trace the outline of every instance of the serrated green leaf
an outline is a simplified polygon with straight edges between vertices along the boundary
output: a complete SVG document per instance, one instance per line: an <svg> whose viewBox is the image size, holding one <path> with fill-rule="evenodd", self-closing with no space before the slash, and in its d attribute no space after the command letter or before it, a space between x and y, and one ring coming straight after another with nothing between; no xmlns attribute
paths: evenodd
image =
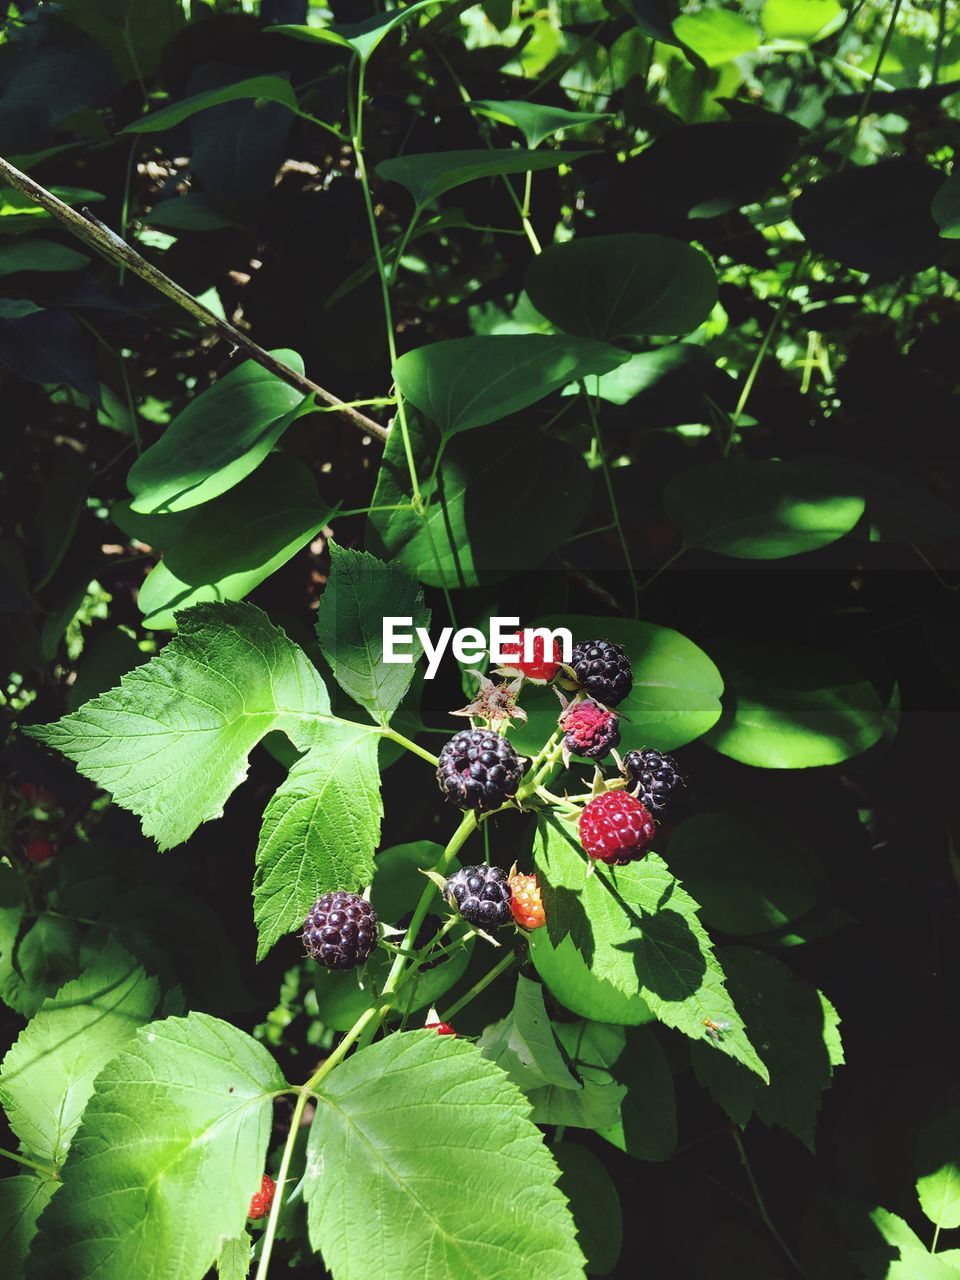
<svg viewBox="0 0 960 1280"><path fill-rule="evenodd" d="M562 130L579 128L613 118L610 113L574 111L559 107L519 100L473 100L468 105L473 109L488 117L513 124L522 132L528 148L535 148L547 138Z"/></svg>
<svg viewBox="0 0 960 1280"><path fill-rule="evenodd" d="M224 103L247 99L258 99L284 105L295 111L299 108L296 96L289 82L279 76L265 75L252 77L215 89L192 95L133 121L123 129L123 133L145 133L162 131L173 127L201 111Z"/></svg>
<svg viewBox="0 0 960 1280"><path fill-rule="evenodd" d="M0 1180L0 1255L3 1259L5 1280L23 1280L30 1247L36 1232L38 1218L59 1186L57 1182L36 1176L21 1175Z"/></svg>
<svg viewBox="0 0 960 1280"><path fill-rule="evenodd" d="M696 1076L737 1124L744 1126L754 1113L768 1126L779 1126L796 1135L812 1152L817 1118L824 1091L829 1087L837 1054L839 1019L826 997L772 956L745 947L728 947L719 952L732 995L761 1050L770 1078L768 1087L760 1086L754 1077L716 1051L728 1033L721 1031L719 1043L704 1036L691 1053Z"/></svg>
<svg viewBox="0 0 960 1280"><path fill-rule="evenodd" d="M31 1259L31 1280L130 1280L131 1275L143 1280L200 1280L215 1262L223 1242L243 1234L251 1196L261 1180L272 1121L273 1097L286 1084L265 1048L237 1029L205 1014L193 1013L185 1018L171 1018L140 1028L134 1042L101 1072L64 1166L62 1186L41 1217Z"/></svg>
<svg viewBox="0 0 960 1280"><path fill-rule="evenodd" d="M589 1276L602 1276L610 1273L619 1261L623 1233L622 1210L615 1183L597 1156L584 1146L569 1142L553 1143L551 1150L560 1167L559 1188L568 1198L576 1226L578 1241L586 1257Z"/></svg>
<svg viewBox="0 0 960 1280"><path fill-rule="evenodd" d="M511 175L557 168L563 165L571 165L587 153L572 151L534 151L519 149L479 149L443 151L398 156L381 162L376 168L377 175L384 180L398 183L410 193L418 210L445 193L469 182L491 177Z"/></svg>
<svg viewBox="0 0 960 1280"><path fill-rule="evenodd" d="M153 522L169 521L174 526L169 537L161 531L165 556L151 571L139 589L138 602L147 628L172 629L176 624L174 615L198 602L242 599L306 545L329 520L335 509L320 500L311 472L301 461L286 453L271 453L251 475L219 497L183 515L140 517Z"/></svg>
<svg viewBox="0 0 960 1280"><path fill-rule="evenodd" d="M378 735L361 726L338 724L325 726L315 747L296 762L266 807L257 850L254 889L254 916L259 932L258 955L260 959L284 934L301 927L308 910L321 894L338 889L354 890L368 883L373 875L375 849L378 843L383 811L377 759Z"/></svg>
<svg viewBox="0 0 960 1280"><path fill-rule="evenodd" d="M269 730L283 730L301 751L309 747L317 727L331 712L324 684L301 650L251 604L199 604L179 616L180 631L151 662L128 672L119 686L51 725L34 727L25 732L76 761L81 772L112 793L115 802L140 816L145 835L154 836L162 849L184 842L202 822L220 816L227 798L246 776L248 754Z"/></svg>
<svg viewBox="0 0 960 1280"><path fill-rule="evenodd" d="M245 1280L249 1272L251 1260L251 1241L249 1236L245 1234L241 1238L228 1240L224 1245L217 1260L217 1270L218 1280Z"/></svg>
<svg viewBox="0 0 960 1280"><path fill-rule="evenodd" d="M702 547L732 558L772 560L813 551L831 543L850 532L862 516L866 505L861 485L840 467L834 472L825 462L741 460L713 463L683 471L666 486L663 502L666 514L680 526L687 545Z"/></svg>
<svg viewBox="0 0 960 1280"><path fill-rule="evenodd" d="M937 1255L932 1255L917 1235L902 1218L882 1208L870 1212L870 1220L884 1241L882 1245L854 1251L853 1256L866 1280L877 1280L882 1276L884 1280L954 1280L956 1271L946 1260ZM897 1251L897 1258L891 1258L891 1247Z"/></svg>
<svg viewBox="0 0 960 1280"><path fill-rule="evenodd" d="M399 392L437 425L445 437L498 421L534 403L562 387L590 375L604 375L630 359L630 354L606 343L560 335L516 334L451 339L421 347L402 355L392 369Z"/></svg>
<svg viewBox="0 0 960 1280"><path fill-rule="evenodd" d="M526 288L532 303L543 315L570 334L607 341L648 334L679 335L693 330L708 316L718 297L714 270L706 255L684 242L650 234L623 234L580 238L548 247L532 261L526 276Z"/></svg>
<svg viewBox="0 0 960 1280"><path fill-rule="evenodd" d="M388 564L371 555L347 549L330 542L331 571L319 605L316 626L318 641L337 681L352 699L367 710L376 722L386 726L409 687L423 649L415 629L429 627L431 614L424 602L422 589L396 565ZM385 663L384 658L383 628L385 616L411 617L410 663Z"/></svg>
<svg viewBox="0 0 960 1280"><path fill-rule="evenodd" d="M918 1178L917 1192L921 1208L931 1222L942 1230L960 1226L960 1110L954 1110L938 1116L925 1127L918 1137L916 1158Z"/></svg>
<svg viewBox="0 0 960 1280"><path fill-rule="evenodd" d="M571 824L550 818L540 821L534 848L548 926L531 934L531 957L546 985L572 1012L613 1022L647 1022L648 1012L697 1041L703 1039L705 1018L731 1023L719 1048L765 1080L768 1072L747 1036L744 1025L726 989L723 971L697 915L697 904L670 873L662 859L654 853L623 868L596 866L589 877L587 859Z"/></svg>
<svg viewBox="0 0 960 1280"><path fill-rule="evenodd" d="M503 1020L486 1028L478 1043L481 1052L508 1074L519 1087L527 1092L540 1086L551 1085L561 1089L579 1091L582 1086L571 1074L560 1052L544 1004L541 984L518 975L513 1007L510 1014Z"/></svg>
<svg viewBox="0 0 960 1280"><path fill-rule="evenodd" d="M557 1022L553 1030L565 1050L581 1084L576 1092L547 1085L527 1093L533 1109L533 1118L538 1124L591 1129L599 1132L617 1123L626 1094L626 1087L618 1081L610 1068L622 1054L626 1040L623 1028L585 1020L576 1022Z"/></svg>
<svg viewBox="0 0 960 1280"><path fill-rule="evenodd" d="M434 1280L580 1280L584 1264L564 1198L555 1186L558 1170L529 1116L528 1103L506 1075L466 1042L417 1032L395 1035L352 1056L324 1081L309 1139L305 1193L311 1242L337 1280L367 1280L374 1275L389 1275L392 1280L422 1280L425 1259Z"/></svg>
<svg viewBox="0 0 960 1280"><path fill-rule="evenodd" d="M724 713L704 740L722 754L754 767L793 769L833 765L864 752L880 740L885 730L885 710L874 686L843 658L809 649L770 648L744 642L716 647L715 654L725 679Z"/></svg>
<svg viewBox="0 0 960 1280"><path fill-rule="evenodd" d="M158 442L143 452L128 472L127 483L134 498L131 505L135 512L160 514L180 511L199 505L227 491L257 468L298 415L309 407L310 399L253 361L245 361L196 398L168 426ZM270 353L302 373L304 363L294 351L278 350Z"/></svg>
<svg viewBox="0 0 960 1280"><path fill-rule="evenodd" d="M150 1019L158 1001L159 987L115 941L111 940L88 970L46 999L0 1064L0 1095L10 1126L26 1150L39 1160L58 1166L62 1165L99 1071L126 1045L139 1027Z"/></svg>

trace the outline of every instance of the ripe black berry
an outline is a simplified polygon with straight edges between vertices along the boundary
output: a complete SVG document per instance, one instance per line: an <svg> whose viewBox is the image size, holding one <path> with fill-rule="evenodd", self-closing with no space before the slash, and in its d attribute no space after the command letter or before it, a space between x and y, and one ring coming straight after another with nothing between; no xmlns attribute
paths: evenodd
<svg viewBox="0 0 960 1280"><path fill-rule="evenodd" d="M366 961L377 944L377 917L369 903L357 894L340 891L323 895L310 910L304 925L303 940L306 951L317 963L327 968L338 970L349 970Z"/></svg>
<svg viewBox="0 0 960 1280"><path fill-rule="evenodd" d="M444 746L440 754L437 775L438 782L446 799L464 809L488 811L498 808L517 793L523 770L520 761L512 745L501 735L485 728L460 731Z"/></svg>
<svg viewBox="0 0 960 1280"><path fill-rule="evenodd" d="M582 689L593 698L609 707L618 705L632 689L633 679L629 658L623 647L613 642L601 639L581 642L573 647L570 664Z"/></svg>
<svg viewBox="0 0 960 1280"><path fill-rule="evenodd" d="M511 899L512 893L507 874L502 868L495 866L477 865L463 868L447 880L444 895L448 902L457 906L462 917L470 923L486 928L501 926L512 921Z"/></svg>
<svg viewBox="0 0 960 1280"><path fill-rule="evenodd" d="M635 791L639 799L652 814L662 813L675 793L684 783L673 756L665 755L654 749L627 752L624 758L624 766L630 789Z"/></svg>

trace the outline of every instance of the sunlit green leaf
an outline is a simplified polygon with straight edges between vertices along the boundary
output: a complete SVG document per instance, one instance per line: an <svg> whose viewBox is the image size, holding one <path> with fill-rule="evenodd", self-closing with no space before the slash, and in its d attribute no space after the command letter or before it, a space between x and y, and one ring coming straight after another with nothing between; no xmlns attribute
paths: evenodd
<svg viewBox="0 0 960 1280"><path fill-rule="evenodd" d="M429 628L430 612L424 604L422 589L396 565L387 564L368 554L344 548L330 542L331 571L317 612L317 638L340 686L380 724L388 724L410 685L423 650L415 628ZM384 659L384 617L410 617L410 663L386 663Z"/></svg>
<svg viewBox="0 0 960 1280"><path fill-rule="evenodd" d="M188 405L165 430L160 440L141 455L130 469L127 479L134 511L146 513L176 512L204 503L233 487L258 467L287 428L308 405L309 399L252 360L236 367ZM271 353L301 373L304 365L295 352L281 350Z"/></svg>
<svg viewBox="0 0 960 1280"><path fill-rule="evenodd" d="M320 1092L309 1139L305 1188L311 1241L338 1280L366 1280L381 1273L395 1280L421 1280L426 1257L433 1280L464 1280L465 1276L500 1277L521 1274L528 1280L575 1280L582 1276L582 1258L565 1200L555 1186L558 1170L529 1115L528 1103L502 1070L486 1060L472 1044L427 1032L397 1034L354 1055L326 1079Z"/></svg>
<svg viewBox="0 0 960 1280"><path fill-rule="evenodd" d="M863 514L866 499L854 480L842 474L832 474L823 463L758 461L713 463L683 471L668 484L664 494L664 509L680 525L686 543L737 558L776 559L818 549L849 533Z"/></svg>
<svg viewBox="0 0 960 1280"><path fill-rule="evenodd" d="M189 96L139 118L127 125L123 132L128 133L159 132L173 127L199 112L224 103L247 99L257 99L281 104L297 110L296 96L289 82L278 76L266 75L252 77L215 89Z"/></svg>
<svg viewBox="0 0 960 1280"><path fill-rule="evenodd" d="M31 1276L36 1280L97 1275L104 1280L159 1280L176 1275L179 1280L201 1280L218 1256L223 1241L242 1235L252 1194L259 1187L271 1128L274 1096L286 1084L265 1048L231 1025L196 1012L186 1018L171 1018L142 1027L131 1046L101 1072L63 1170L63 1184L41 1217L31 1256Z"/></svg>
<svg viewBox="0 0 960 1280"><path fill-rule="evenodd" d="M329 521L333 509L320 501L310 470L290 454L271 453L251 475L218 497L189 512L183 521L179 513L155 519L172 521L172 536L168 539L161 533L166 554L148 575L140 589L137 601L147 628L172 629L176 624L174 614L199 602L242 599L306 545Z"/></svg>
<svg viewBox="0 0 960 1280"><path fill-rule="evenodd" d="M629 353L605 343L554 335L520 334L464 338L433 343L402 355L392 370L400 393L432 420L446 437L497 421L538 401L559 388L593 374L606 374L629 359Z"/></svg>
<svg viewBox="0 0 960 1280"><path fill-rule="evenodd" d="M318 722L330 715L329 700L321 679L302 652L254 606L230 603L197 605L179 618L180 630L157 657L126 675L119 686L55 723L29 729L31 735L74 760L84 774L112 793L115 802L139 815L144 829L164 849L187 839L201 822L220 816L227 798L246 775L248 754L266 733L279 728L303 749L309 746Z"/></svg>
<svg viewBox="0 0 960 1280"><path fill-rule="evenodd" d="M677 37L692 49L710 67L717 67L756 49L760 43L760 34L746 18L726 9L716 8L703 8L698 12L682 14L674 20L673 29Z"/></svg>
<svg viewBox="0 0 960 1280"><path fill-rule="evenodd" d="M469 104L471 108L490 118L515 125L523 134L528 148L536 148L542 141L560 131L579 128L612 118L610 113L579 111L521 100L486 100L474 100Z"/></svg>
<svg viewBox="0 0 960 1280"><path fill-rule="evenodd" d="M884 707L873 685L842 658L808 649L770 649L751 644L724 647L715 653L725 680L724 713L704 739L721 753L746 764L764 768L794 769L837 764L866 750L878 741L884 732Z"/></svg>
<svg viewBox="0 0 960 1280"><path fill-rule="evenodd" d="M158 986L113 940L80 977L62 986L54 997L46 999L5 1057L0 1070L0 1097L12 1129L25 1148L38 1159L59 1167L66 1155L99 1071L117 1054L153 1014L158 998Z"/></svg>
<svg viewBox="0 0 960 1280"><path fill-rule="evenodd" d="M648 1021L648 1012L697 1041L704 1035L704 1018L731 1023L721 1050L766 1080L766 1071L726 990L723 972L697 914L697 905L654 852L626 867L596 866L588 877L588 860L571 823L546 818L539 823L534 854L543 894L548 926L531 934L531 958L552 994L574 1013L609 1022L637 1024Z"/></svg>
<svg viewBox="0 0 960 1280"><path fill-rule="evenodd" d="M443 194L466 183L486 178L540 171L570 165L583 156L584 152L481 149L472 150L443 151L398 156L380 163L376 170L379 177L402 185L411 195L418 210Z"/></svg>

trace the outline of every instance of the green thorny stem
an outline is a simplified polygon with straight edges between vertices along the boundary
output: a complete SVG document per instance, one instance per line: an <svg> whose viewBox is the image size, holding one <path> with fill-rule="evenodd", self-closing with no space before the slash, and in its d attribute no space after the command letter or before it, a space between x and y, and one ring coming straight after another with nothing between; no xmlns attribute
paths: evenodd
<svg viewBox="0 0 960 1280"><path fill-rule="evenodd" d="M355 157L381 290L389 357L392 369L398 360L388 272L384 260L363 150L363 105L365 65L361 60L357 65L356 103L348 97L351 127L351 142ZM396 390L396 419L400 430L411 488L411 506L416 515L421 519L441 585L451 622L455 628L457 623L452 600L428 516L428 505L425 501L420 487L403 396Z"/></svg>
<svg viewBox="0 0 960 1280"><path fill-rule="evenodd" d="M438 886L430 879L424 888L388 974L378 1002L361 1015L336 1047L307 1081L294 1090L297 1096L276 1180L277 1190L262 1240L256 1280L266 1280L280 1216L294 1147L308 1102L316 1096L325 1077L343 1061L353 1046L362 1038L366 1043L393 1007L393 999L409 967L416 967L418 961L411 948L422 926ZM514 800L519 803L536 793L560 760L559 733L554 733L531 763ZM432 871L439 876L444 876L462 847L479 826L495 814L516 807L512 802L478 818L474 812L465 813ZM445 1018L451 1016L464 1006L514 962L517 954L512 950L455 1004L445 1011Z"/></svg>

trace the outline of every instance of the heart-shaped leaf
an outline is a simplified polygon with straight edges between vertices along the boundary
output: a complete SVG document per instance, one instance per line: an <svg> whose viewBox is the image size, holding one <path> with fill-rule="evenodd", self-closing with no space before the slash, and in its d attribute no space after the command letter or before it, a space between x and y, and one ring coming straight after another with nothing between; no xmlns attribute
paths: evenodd
<svg viewBox="0 0 960 1280"><path fill-rule="evenodd" d="M592 374L604 375L630 359L630 354L606 343L557 335L524 334L460 338L434 343L402 355L393 368L394 377L401 394L425 414L447 436L501 420L562 387Z"/></svg>
<svg viewBox="0 0 960 1280"><path fill-rule="evenodd" d="M714 271L706 255L686 243L657 235L623 234L580 238L546 248L528 267L525 286L532 302L540 312L568 333L607 341L649 334L679 335L691 331L707 318L718 297Z"/></svg>

